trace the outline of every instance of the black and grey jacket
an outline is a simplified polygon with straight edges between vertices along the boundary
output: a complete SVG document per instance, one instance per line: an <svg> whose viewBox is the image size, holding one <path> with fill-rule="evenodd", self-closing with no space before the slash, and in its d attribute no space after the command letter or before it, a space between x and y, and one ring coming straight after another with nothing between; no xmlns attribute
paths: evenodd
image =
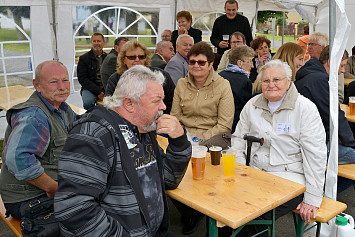
<svg viewBox="0 0 355 237"><path fill-rule="evenodd" d="M111 186L107 195L100 204L98 200L100 196L104 191L107 185L108 175L113 162L114 152L119 150L119 137L117 131L122 123L129 123L116 113L101 106L96 106L94 110L86 114L73 125L60 157L58 173L58 188L55 198L55 211L56 217L60 223L62 236L153 236L149 226L149 213L134 165L130 155L123 152L117 152L117 163L112 178ZM155 236L166 236L168 229L169 219L165 189L175 189L180 182L186 170L191 154L191 147L185 135L175 139L169 138L169 144L165 154L159 146L154 136L146 134L151 142L156 154L161 154L156 156L158 168L160 174L163 193L164 209L164 214L162 222ZM108 122L113 116L116 121L113 125ZM113 133L116 141L111 138Z"/></svg>

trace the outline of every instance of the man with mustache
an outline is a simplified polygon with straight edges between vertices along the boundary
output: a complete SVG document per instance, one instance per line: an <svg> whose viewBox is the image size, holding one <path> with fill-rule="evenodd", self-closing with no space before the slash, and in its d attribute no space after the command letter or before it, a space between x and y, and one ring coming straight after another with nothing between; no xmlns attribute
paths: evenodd
<svg viewBox="0 0 355 237"><path fill-rule="evenodd" d="M53 198L57 189L57 167L59 156L67 137L69 125L75 120L75 114L65 101L70 93L70 83L67 69L61 62L55 61L45 61L38 65L35 71L35 77L33 84L36 90L26 102L16 105L7 111L6 117L8 122L8 126L5 134L3 160L4 162L0 175L0 193L8 215L15 217L26 223L30 222L33 228L29 231L26 224L22 231L25 236L31 232L34 236L41 236L40 232L36 232L35 223L31 222L37 218L30 216L26 216L28 213L21 212L21 205L29 206L41 203L48 200L52 202L52 210L53 208ZM57 229L59 232L59 227L57 223Z"/></svg>
<svg viewBox="0 0 355 237"><path fill-rule="evenodd" d="M101 66L107 54L103 50L105 43L104 36L100 33L94 33L91 38L92 49L88 52L79 57L77 68L77 75L79 82L82 86L81 90L81 94L83 102L84 109L88 110L95 105L97 100L103 100L104 94L104 88L100 72Z"/></svg>
<svg viewBox="0 0 355 237"><path fill-rule="evenodd" d="M99 105L74 123L62 152L59 164L59 183L54 205L56 217L60 224L61 232L68 236L140 236L168 236L169 216L165 189L175 189L179 184L185 172L191 156L191 145L187 139L186 132L182 127L176 117L163 113L166 107L163 101L164 97L163 83L164 77L161 72L153 71L141 65L137 65L125 71L120 77L113 95L104 98L104 107ZM165 154L157 142L155 132L168 135L169 143Z"/></svg>

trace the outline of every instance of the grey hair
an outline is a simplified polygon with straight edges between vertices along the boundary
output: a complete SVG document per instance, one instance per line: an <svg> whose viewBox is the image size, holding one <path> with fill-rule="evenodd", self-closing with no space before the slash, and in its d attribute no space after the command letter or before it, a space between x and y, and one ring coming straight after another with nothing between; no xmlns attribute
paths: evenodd
<svg viewBox="0 0 355 237"><path fill-rule="evenodd" d="M288 80L291 80L292 78L292 71L289 65L285 62L283 62L279 59L275 59L268 62L263 66L260 69L260 71L257 77L257 79L260 83L263 75L263 73L264 71L269 68L282 68L285 76Z"/></svg>
<svg viewBox="0 0 355 237"><path fill-rule="evenodd" d="M189 36L191 35L185 34L181 34L183 35L179 35L176 41L176 45L178 45L179 44L181 39L184 38L188 38L192 39L192 40L194 44L194 40L193 37Z"/></svg>
<svg viewBox="0 0 355 237"><path fill-rule="evenodd" d="M309 40L316 40L320 46L321 45L323 47L327 47L325 46L329 45L329 39L327 35L328 34L324 34L319 32L315 32L313 33L309 36Z"/></svg>
<svg viewBox="0 0 355 237"><path fill-rule="evenodd" d="M68 71L66 67L62 62L53 60L48 60L50 61L45 61L41 63L36 67L35 72L35 79L37 83L40 83L41 81L41 72L44 65L48 63L58 64L64 67L68 74Z"/></svg>
<svg viewBox="0 0 355 237"><path fill-rule="evenodd" d="M146 87L149 82L155 82L159 84L159 85L163 85L165 79L162 73L158 71L154 72L148 68L142 65L136 65L125 71L121 76L118 82L115 90L112 96L104 97L103 102L104 106L109 109L114 109L122 105L123 99L127 97L138 103L140 100L142 95L146 93Z"/></svg>
<svg viewBox="0 0 355 237"><path fill-rule="evenodd" d="M156 46L155 53L158 53L159 50L164 48L171 44L172 47L172 43L169 41L161 41L159 42L158 42Z"/></svg>
<svg viewBox="0 0 355 237"><path fill-rule="evenodd" d="M237 65L237 61L240 60L244 61L249 57L254 57L255 53L255 52L253 49L246 45L241 45L243 46L238 46L231 50L229 54L229 60L230 64L232 64Z"/></svg>

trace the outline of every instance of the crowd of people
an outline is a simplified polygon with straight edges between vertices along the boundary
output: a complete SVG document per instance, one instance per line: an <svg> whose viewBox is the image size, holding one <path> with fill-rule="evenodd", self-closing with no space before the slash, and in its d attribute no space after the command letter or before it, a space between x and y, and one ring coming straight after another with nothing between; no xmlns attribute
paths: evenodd
<svg viewBox="0 0 355 237"><path fill-rule="evenodd" d="M176 16L178 27L175 31L164 30L154 52L150 52L142 42L122 37L116 39L112 50L108 54L104 52L105 38L101 33L94 33L91 37L92 49L79 58L77 72L84 108L88 111L83 115L77 116L65 102L70 93L69 75L65 66L57 61L45 61L37 66L33 83L36 90L28 100L11 108L6 115L8 126L5 134L3 160L0 176L0 193L6 209L6 214L21 219L23 236L95 236L169 236L169 215L165 190L176 189L184 175L191 156L191 144L187 137L197 137L202 145L229 148L236 152L236 161L245 164L246 160L246 141L242 138L245 134L264 138L264 145L253 145L251 153L250 166L307 186L305 193L276 208L276 219L295 209L299 209L301 218L308 222L316 213L322 202L330 136L329 83L330 57L328 36L320 32L309 33L307 27L297 43L285 43L273 54L270 49L271 41L262 35L253 39L248 18L238 14L238 3L234 0L226 0L224 8L226 13L218 18L214 23L210 40L217 52L206 42L202 41L202 32L192 27L192 15L187 11L178 12ZM352 129L339 106L339 164L355 163L355 141ZM182 234L187 235L194 232L203 215L191 208L173 200L181 214ZM350 78L355 78L355 46L351 57L345 50L337 74ZM251 236L266 227L247 225L237 236ZM157 133L167 137L169 144L165 153L159 146L156 139ZM232 234L232 229L225 227L219 229L219 236L226 236ZM344 102L344 85L339 86L339 103ZM40 222L38 216L49 215L45 222ZM270 220L270 213L265 213L261 218ZM266 231L260 236L268 236ZM97 105L100 100L103 105Z"/></svg>

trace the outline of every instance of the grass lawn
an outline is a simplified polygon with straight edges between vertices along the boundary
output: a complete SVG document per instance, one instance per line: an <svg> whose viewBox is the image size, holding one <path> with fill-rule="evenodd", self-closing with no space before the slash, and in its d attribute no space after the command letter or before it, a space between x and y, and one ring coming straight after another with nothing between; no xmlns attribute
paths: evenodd
<svg viewBox="0 0 355 237"><path fill-rule="evenodd" d="M0 42L7 41L17 41L17 32L16 30L4 29L0 29ZM12 44L4 44L4 49L13 51L22 52L29 52L29 43L14 43ZM29 35L31 33L27 32L25 32Z"/></svg>
<svg viewBox="0 0 355 237"><path fill-rule="evenodd" d="M294 40L294 36L284 36L284 42L291 42L295 43L297 42L297 38L295 39ZM270 40L274 39L273 38L273 35L269 34L267 34L257 33L256 36L264 35L264 36ZM275 40L282 41L282 36L275 36Z"/></svg>

